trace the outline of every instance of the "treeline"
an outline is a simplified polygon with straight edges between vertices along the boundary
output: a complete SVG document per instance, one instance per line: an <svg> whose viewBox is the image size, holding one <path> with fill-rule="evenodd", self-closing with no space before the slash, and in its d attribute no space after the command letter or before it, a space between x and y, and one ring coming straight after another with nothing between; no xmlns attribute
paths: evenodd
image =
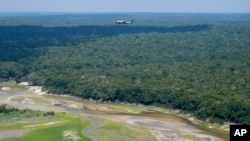
<svg viewBox="0 0 250 141"><path fill-rule="evenodd" d="M11 113L18 111L18 109L14 108L7 107L7 105L5 104L1 105L0 106L0 113L8 114Z"/></svg>
<svg viewBox="0 0 250 141"><path fill-rule="evenodd" d="M1 106L0 104L0 114L1 118L0 121L2 120L15 118L23 118L40 117L51 117L55 116L55 112L53 111L48 111L48 112L36 110L26 109L28 108L24 109L19 109L12 107L11 107L6 104L2 104Z"/></svg>
<svg viewBox="0 0 250 141"><path fill-rule="evenodd" d="M161 106L184 110L184 112L192 113L199 118L213 122L220 122L227 121L241 123L250 123L250 62L250 40L249 42L250 18L245 15L243 19L238 21L226 20L220 18L205 18L198 15L192 15L189 20L185 19L182 25L179 24L180 20L178 16L173 21L168 21L169 17L161 18L150 22L154 25L148 25L149 22L139 26L103 26L57 27L26 26L6 27L1 27L6 31L1 33L5 33L11 31L7 36L1 35L1 45L0 77L1 81L6 81L12 78L18 82L27 81L34 85L40 85L45 86L45 89L52 93L61 94L70 94L85 99L93 99L99 102L122 102ZM171 25L171 27L161 26L162 21ZM140 23L145 17L135 21Z"/></svg>

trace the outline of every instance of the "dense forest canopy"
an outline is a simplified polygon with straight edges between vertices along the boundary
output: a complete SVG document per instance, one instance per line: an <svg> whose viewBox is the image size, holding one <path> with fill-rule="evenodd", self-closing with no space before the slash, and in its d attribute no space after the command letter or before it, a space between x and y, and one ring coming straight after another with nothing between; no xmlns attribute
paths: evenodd
<svg viewBox="0 0 250 141"><path fill-rule="evenodd" d="M0 17L0 81L16 80L18 82L27 81L34 85L43 85L49 92L59 94L70 94L82 98L103 101L117 101L150 105L155 105L179 109L193 114L199 118L217 122L226 121L241 123L250 123L250 15L246 14L166 14L162 13L156 14L129 14L92 14L23 16ZM115 20L120 19L133 19L136 21L131 25L114 25Z"/></svg>

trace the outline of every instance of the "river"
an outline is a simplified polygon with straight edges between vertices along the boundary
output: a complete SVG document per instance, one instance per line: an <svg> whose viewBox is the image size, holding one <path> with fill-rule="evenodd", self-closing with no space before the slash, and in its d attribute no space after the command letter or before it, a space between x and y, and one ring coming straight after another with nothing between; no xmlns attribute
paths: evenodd
<svg viewBox="0 0 250 141"><path fill-rule="evenodd" d="M154 137L159 141L164 141L168 140L177 141L185 141L184 135L194 135L198 138L207 141L212 141L229 140L229 136L227 131L216 129L212 129L194 124L187 119L176 116L163 113L148 113L134 114L116 113L112 113L96 111L90 110L78 109L62 106L57 106L49 104L45 104L30 102L24 102L18 103L10 101L10 97L17 96L28 97L32 96L43 97L42 95L37 95L33 93L25 92L4 91L0 90L0 100L1 98L0 104L7 104L17 108L26 108L33 109L46 110L65 111L77 114L92 121L92 125L88 128L82 131L85 135L90 138L94 141L102 141L102 139L94 135L92 131L103 123L97 118L104 118L131 126L137 125L147 127L151 132ZM29 131L30 130L24 129L22 130L8 130L0 131L0 139L5 137L9 137L12 135L16 135L20 136Z"/></svg>

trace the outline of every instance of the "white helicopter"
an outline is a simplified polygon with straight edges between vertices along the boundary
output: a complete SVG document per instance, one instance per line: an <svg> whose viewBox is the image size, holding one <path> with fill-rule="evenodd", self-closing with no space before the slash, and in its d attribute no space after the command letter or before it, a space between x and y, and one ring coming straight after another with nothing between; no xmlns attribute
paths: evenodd
<svg viewBox="0 0 250 141"><path fill-rule="evenodd" d="M129 21L131 22L123 20L122 20L118 20L114 23L119 24L132 24L134 20Z"/></svg>

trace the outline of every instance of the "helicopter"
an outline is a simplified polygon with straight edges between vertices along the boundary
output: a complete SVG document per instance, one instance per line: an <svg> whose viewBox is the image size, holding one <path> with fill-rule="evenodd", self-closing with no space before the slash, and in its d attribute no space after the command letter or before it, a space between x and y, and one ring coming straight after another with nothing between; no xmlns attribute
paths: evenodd
<svg viewBox="0 0 250 141"><path fill-rule="evenodd" d="M114 23L119 24L132 24L134 20L129 21L131 22L123 20L122 20L118 20Z"/></svg>

